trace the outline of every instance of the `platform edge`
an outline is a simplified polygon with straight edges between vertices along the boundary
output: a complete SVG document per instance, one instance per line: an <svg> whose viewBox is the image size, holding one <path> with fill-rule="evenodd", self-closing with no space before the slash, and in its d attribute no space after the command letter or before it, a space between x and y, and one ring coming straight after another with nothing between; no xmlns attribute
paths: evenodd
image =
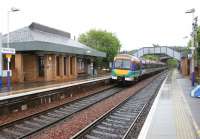
<svg viewBox="0 0 200 139"><path fill-rule="evenodd" d="M163 82L154 101L152 106L147 117L143 126L138 137L138 139L145 139L149 130L150 126L151 123L156 110L159 99L161 95L162 91L167 79L168 79L169 73Z"/></svg>

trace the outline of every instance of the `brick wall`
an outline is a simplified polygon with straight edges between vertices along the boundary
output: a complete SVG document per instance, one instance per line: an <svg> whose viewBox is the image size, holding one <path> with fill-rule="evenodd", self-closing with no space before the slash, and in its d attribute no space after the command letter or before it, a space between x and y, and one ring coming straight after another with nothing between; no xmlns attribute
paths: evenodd
<svg viewBox="0 0 200 139"><path fill-rule="evenodd" d="M26 54L28 55L23 55L23 65L24 77L24 81L32 81L36 80L38 75L37 64L37 57L36 55L32 55L28 54L30 55Z"/></svg>
<svg viewBox="0 0 200 139"><path fill-rule="evenodd" d="M181 61L181 71L183 75L188 75L189 70L188 72L188 65L189 67L188 63L188 59L187 58L183 58Z"/></svg>

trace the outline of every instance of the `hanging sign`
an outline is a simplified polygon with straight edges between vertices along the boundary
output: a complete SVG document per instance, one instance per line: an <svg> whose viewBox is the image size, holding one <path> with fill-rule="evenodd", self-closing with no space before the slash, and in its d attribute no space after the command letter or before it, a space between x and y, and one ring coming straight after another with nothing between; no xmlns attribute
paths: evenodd
<svg viewBox="0 0 200 139"><path fill-rule="evenodd" d="M2 70L2 77L7 77L7 74L8 70ZM9 70L10 74L10 78L12 75L12 70Z"/></svg>
<svg viewBox="0 0 200 139"><path fill-rule="evenodd" d="M6 54L6 58L9 59L11 59L12 55L13 54Z"/></svg>
<svg viewBox="0 0 200 139"><path fill-rule="evenodd" d="M11 58L12 56L12 54L6 54L6 58Z"/></svg>

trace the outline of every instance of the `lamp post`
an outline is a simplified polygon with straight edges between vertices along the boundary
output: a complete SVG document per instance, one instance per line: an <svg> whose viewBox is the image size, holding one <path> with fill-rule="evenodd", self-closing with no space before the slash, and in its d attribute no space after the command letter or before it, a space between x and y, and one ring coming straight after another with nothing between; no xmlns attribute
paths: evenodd
<svg viewBox="0 0 200 139"><path fill-rule="evenodd" d="M198 25L197 24L197 17L194 17L195 10L194 8L189 10L188 10L184 13L192 13L192 36L191 34L192 38L192 44L191 42L192 48L191 46L192 54L191 69L191 76L192 86L194 86L195 78L195 68L194 70L195 64L195 53L196 43L197 29Z"/></svg>
<svg viewBox="0 0 200 139"><path fill-rule="evenodd" d="M9 29L10 23L9 19L10 21L10 13L20 11L20 10L14 7L12 7L7 13L7 48L10 48L9 41L10 43ZM7 59L7 87L9 91L10 87L10 81L11 83L10 79L11 81L10 76L10 66L11 56L13 55L8 54L6 55Z"/></svg>

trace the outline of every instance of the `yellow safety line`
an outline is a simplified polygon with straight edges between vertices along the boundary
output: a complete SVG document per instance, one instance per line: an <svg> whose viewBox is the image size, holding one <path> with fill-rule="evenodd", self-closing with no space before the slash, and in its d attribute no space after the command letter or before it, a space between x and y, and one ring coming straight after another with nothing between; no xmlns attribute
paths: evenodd
<svg viewBox="0 0 200 139"><path fill-rule="evenodd" d="M175 114L176 126L176 130L177 138L180 139L196 139L196 136L194 132L193 127L191 123L191 121L188 115L187 110L186 111L187 106L183 99L183 95L181 91L182 91L180 86L177 82L176 80L175 69L172 74L171 90L173 90L172 93L172 100L175 107L174 108Z"/></svg>
<svg viewBox="0 0 200 139"><path fill-rule="evenodd" d="M185 104L185 108L187 112L187 114L188 114L190 119L193 126L196 131L196 135L200 138L200 129L195 120L192 114L191 110L187 101L184 95L182 94L184 93L179 94L181 95L183 99L181 100L183 100ZM183 90L180 86L180 88L183 93Z"/></svg>

